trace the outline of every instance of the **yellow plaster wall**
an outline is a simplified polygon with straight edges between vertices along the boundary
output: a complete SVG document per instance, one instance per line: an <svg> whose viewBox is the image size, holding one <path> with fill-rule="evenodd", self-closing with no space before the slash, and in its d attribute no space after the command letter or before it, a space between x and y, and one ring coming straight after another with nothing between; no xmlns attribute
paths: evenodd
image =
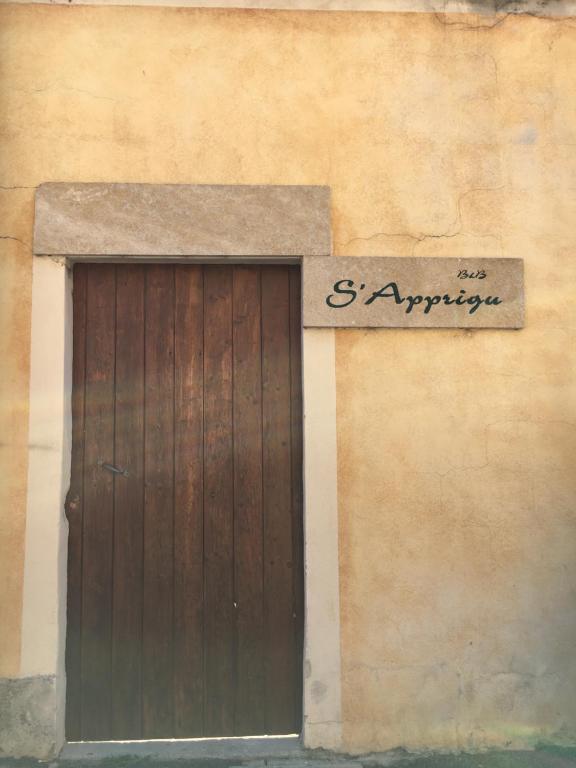
<svg viewBox="0 0 576 768"><path fill-rule="evenodd" d="M0 675L18 675L22 589L30 310L32 204L35 185L47 181L100 181L198 183L329 184L333 191L335 252L342 255L519 256L526 258L527 328L519 332L349 330L337 333L337 365L344 745L346 750L529 744L541 737L570 738L576 735L576 513L576 429L574 379L576 236L576 25L574 21L419 14L364 14L0 5L0 257L2 388L0 596Z"/></svg>

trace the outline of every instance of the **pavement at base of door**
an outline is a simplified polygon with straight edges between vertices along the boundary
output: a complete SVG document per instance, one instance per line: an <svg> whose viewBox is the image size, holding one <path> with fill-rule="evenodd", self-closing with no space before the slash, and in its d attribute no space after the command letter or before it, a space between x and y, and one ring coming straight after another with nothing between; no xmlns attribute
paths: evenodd
<svg viewBox="0 0 576 768"><path fill-rule="evenodd" d="M419 756L409 754L402 750L396 750L392 752L344 759L340 756L325 756L319 759L315 757L294 759L248 760L242 762L217 759L184 759L160 760L148 757L117 757L98 760L63 760L41 761L26 759L0 758L0 768L387 768L395 766L402 768L576 768L576 748L566 748L549 746L531 751L506 751L471 754Z"/></svg>

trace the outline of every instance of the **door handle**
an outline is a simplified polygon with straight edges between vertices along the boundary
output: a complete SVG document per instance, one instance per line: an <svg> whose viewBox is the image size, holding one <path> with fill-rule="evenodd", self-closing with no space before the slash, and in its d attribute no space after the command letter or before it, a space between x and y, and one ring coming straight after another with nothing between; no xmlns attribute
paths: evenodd
<svg viewBox="0 0 576 768"><path fill-rule="evenodd" d="M126 469L122 469L111 464L100 461L98 463L101 468L109 471L114 474L123 476L128 478L128 472Z"/></svg>

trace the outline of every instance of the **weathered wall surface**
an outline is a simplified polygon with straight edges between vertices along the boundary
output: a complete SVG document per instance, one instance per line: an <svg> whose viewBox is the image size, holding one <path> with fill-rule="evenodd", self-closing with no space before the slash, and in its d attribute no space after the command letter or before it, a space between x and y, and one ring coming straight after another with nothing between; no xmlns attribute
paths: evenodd
<svg viewBox="0 0 576 768"><path fill-rule="evenodd" d="M0 7L0 222L1 337L3 422L0 472L2 495L0 676L18 677L25 498L33 187L44 181L98 181L249 184L327 184L333 191L335 252L340 255L517 256L526 259L527 326L523 331L338 331L337 361L344 749L359 750L527 744L544 737L576 737L576 656L575 418L574 366L576 247L574 196L576 181L576 21L507 16L311 13L4 5Z"/></svg>
<svg viewBox="0 0 576 768"><path fill-rule="evenodd" d="M534 742L543 737L576 736L575 592L576 582L576 393L574 381L576 244L574 217L576 114L576 23L509 18L496 28L474 30L453 16L444 28L430 18L385 20L373 36L375 49L367 56L384 63L403 29L405 42L396 58L376 75L381 91L361 76L366 60L350 65L339 84L358 97L346 112L350 123L334 161L339 254L516 255L526 259L527 328L519 332L342 331L338 339L339 467L341 531L345 738L349 747L361 749L395 745L473 747ZM339 55L353 61L351 48L339 48Z"/></svg>

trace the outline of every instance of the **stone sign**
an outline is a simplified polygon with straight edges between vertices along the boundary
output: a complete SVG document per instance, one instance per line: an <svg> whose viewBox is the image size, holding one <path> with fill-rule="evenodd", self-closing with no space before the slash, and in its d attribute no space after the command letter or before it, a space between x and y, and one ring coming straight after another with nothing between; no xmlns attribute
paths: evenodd
<svg viewBox="0 0 576 768"><path fill-rule="evenodd" d="M345 257L305 257L303 261L303 327L369 327L522 328L524 320L523 260L509 258Z"/></svg>

